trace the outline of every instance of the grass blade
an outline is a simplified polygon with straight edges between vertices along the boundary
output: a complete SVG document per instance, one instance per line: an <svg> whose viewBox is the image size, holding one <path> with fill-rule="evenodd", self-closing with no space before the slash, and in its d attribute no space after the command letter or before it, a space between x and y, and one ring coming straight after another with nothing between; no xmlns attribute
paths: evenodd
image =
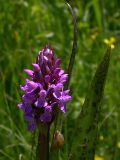
<svg viewBox="0 0 120 160"><path fill-rule="evenodd" d="M93 0L93 6L96 18L96 20L100 28L102 29L102 19L100 7L99 2L98 0Z"/></svg>
<svg viewBox="0 0 120 160"><path fill-rule="evenodd" d="M98 130L99 115L100 107L100 103L103 96L104 88L108 70L109 66L110 56L111 50L109 47L103 58L97 69L97 70L93 79L87 95L81 112L77 120L77 125L74 134L74 140L72 146L71 154L69 158L70 160L74 159L75 160L81 159L79 160L93 160L94 158L95 146L97 138Z"/></svg>

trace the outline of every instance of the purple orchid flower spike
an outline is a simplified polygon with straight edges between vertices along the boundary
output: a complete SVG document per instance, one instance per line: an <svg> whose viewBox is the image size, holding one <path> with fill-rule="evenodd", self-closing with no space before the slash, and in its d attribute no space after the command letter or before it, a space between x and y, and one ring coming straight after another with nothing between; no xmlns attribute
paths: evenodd
<svg viewBox="0 0 120 160"><path fill-rule="evenodd" d="M50 47L46 45L39 53L37 57L36 63L32 63L33 71L25 68L24 72L32 79L26 79L26 83L24 85L20 85L21 90L25 91L22 97L22 101L19 105L18 103L18 108L22 109L24 112L24 117L28 124L28 128L31 132L32 131L37 127L37 124L41 123L48 124L52 123L53 120L54 122L56 107L59 108L59 111L65 113L66 111L66 103L70 101L71 100L71 96L69 94L69 90L64 90L64 85L68 78L68 75L63 72L65 71L60 68L60 66L61 60L56 58L54 55L53 51Z"/></svg>

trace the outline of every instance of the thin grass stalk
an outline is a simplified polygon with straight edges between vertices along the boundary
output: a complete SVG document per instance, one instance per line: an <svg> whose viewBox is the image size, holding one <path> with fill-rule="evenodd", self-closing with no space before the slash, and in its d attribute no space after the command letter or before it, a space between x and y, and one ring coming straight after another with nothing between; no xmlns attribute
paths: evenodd
<svg viewBox="0 0 120 160"><path fill-rule="evenodd" d="M70 81L72 73L74 63L76 54L77 46L77 31L76 16L74 11L68 2L67 4L69 9L71 14L72 14L72 17L74 26L74 30L73 35L74 33L73 38L73 43L71 55L68 67L67 72L69 76L68 75L68 80L66 84L66 88L70 87L69 86Z"/></svg>

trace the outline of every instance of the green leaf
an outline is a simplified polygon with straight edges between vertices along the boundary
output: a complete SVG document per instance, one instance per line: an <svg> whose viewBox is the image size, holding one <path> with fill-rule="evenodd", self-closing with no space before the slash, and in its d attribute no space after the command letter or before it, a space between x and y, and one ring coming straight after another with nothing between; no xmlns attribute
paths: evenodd
<svg viewBox="0 0 120 160"><path fill-rule="evenodd" d="M92 3L93 1L93 6L96 18L98 24L101 29L102 27L102 19L100 7L99 2L98 0L93 0Z"/></svg>
<svg viewBox="0 0 120 160"><path fill-rule="evenodd" d="M103 96L104 88L107 75L109 66L111 52L111 48L108 48L100 64L99 64L94 77L92 81L83 105L82 110L79 116L78 117L74 134L73 141L71 149L71 151L69 159L72 160L79 160L77 159L84 160L93 160L94 158L95 148L97 139L98 131L98 126L100 110L100 103Z"/></svg>

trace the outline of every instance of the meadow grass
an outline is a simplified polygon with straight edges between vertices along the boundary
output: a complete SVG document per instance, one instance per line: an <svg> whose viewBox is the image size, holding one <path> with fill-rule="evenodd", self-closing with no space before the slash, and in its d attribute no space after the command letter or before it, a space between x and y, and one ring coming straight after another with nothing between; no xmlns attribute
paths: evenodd
<svg viewBox="0 0 120 160"><path fill-rule="evenodd" d="M54 0L51 1L47 0L6 0L8 1L2 0L0 2L0 160L26 160L30 159L31 155L32 134L27 131L27 126L24 120L22 111L15 106L20 102L21 93L19 87L19 85L25 81L26 76L23 72L23 68L31 68L31 63L35 61L38 51L46 44L50 44L55 51L56 56L62 58L62 66L66 71L72 47L73 33L73 29L72 18L64 1ZM104 44L104 39L112 37L116 39L115 47L112 52L110 67L106 84L104 97L102 102L102 106L100 115L99 132L99 138L96 149L96 155L100 156L106 160L119 160L120 158L120 105L119 97L120 89L119 81L120 77L120 48L119 44L120 36L120 14L119 10L120 2L116 0L112 1L106 0L96 1L98 0L84 0L86 1L71 0L70 3L75 10L77 18L78 34L78 48L70 86L72 97L72 102L67 107L67 115L64 119L64 122L62 126L62 130L65 140L65 145L60 151L59 156L59 160L65 160L70 150L70 146L75 137L71 137L71 135L75 125L76 119L81 110L82 105L92 78L95 72L96 68L106 49L106 44Z"/></svg>

